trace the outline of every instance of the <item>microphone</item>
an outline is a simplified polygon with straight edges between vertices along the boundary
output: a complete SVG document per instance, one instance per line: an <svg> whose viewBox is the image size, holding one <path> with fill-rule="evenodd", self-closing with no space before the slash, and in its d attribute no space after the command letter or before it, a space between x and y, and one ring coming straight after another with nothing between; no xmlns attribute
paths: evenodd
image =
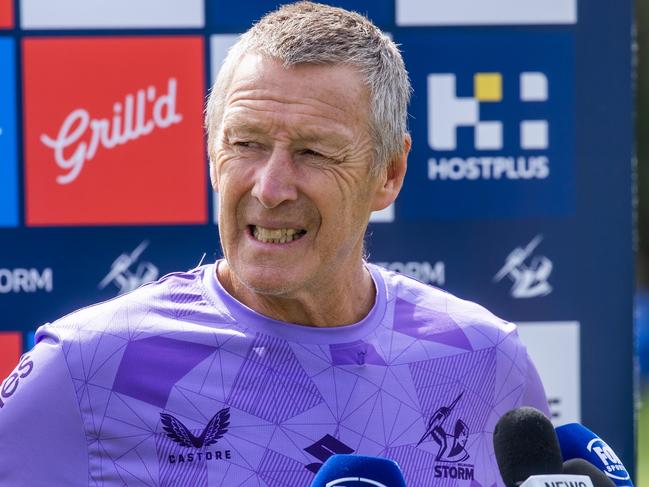
<svg viewBox="0 0 649 487"><path fill-rule="evenodd" d="M594 433L582 425L577 423L571 423L556 428L556 433L558 437L563 458L567 460L577 458L581 458L589 462L605 474L617 487L633 487L633 485L628 472L615 452L600 438Z"/></svg>
<svg viewBox="0 0 649 487"><path fill-rule="evenodd" d="M615 487L615 484L602 472L593 465L580 458L564 461L562 472L560 475L535 475L528 478L520 487Z"/></svg>
<svg viewBox="0 0 649 487"><path fill-rule="evenodd" d="M497 463L504 482L507 487L518 487L531 476L562 474L563 461L555 429L547 417L540 411L531 407L521 407L508 412L500 418L494 430L493 441Z"/></svg>
<svg viewBox="0 0 649 487"><path fill-rule="evenodd" d="M587 461L581 458L574 458L563 463L563 474L578 475L585 475L589 477L595 487L615 487L615 484L599 469Z"/></svg>
<svg viewBox="0 0 649 487"><path fill-rule="evenodd" d="M588 476L584 475L572 475L562 474L560 475L535 475L530 477L519 486L521 487L596 487Z"/></svg>
<svg viewBox="0 0 649 487"><path fill-rule="evenodd" d="M386 458L348 454L335 454L325 461L313 480L309 487L406 487L403 475L397 463Z"/></svg>

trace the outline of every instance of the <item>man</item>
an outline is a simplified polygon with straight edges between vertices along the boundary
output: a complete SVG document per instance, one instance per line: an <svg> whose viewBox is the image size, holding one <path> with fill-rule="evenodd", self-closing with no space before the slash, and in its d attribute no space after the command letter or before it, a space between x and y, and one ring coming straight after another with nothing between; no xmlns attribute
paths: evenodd
<svg viewBox="0 0 649 487"><path fill-rule="evenodd" d="M127 295L78 311L38 330L36 348L25 355L2 387L12 391L0 405L0 485L137 485L308 486L319 467L332 453L356 453L394 458L401 465L410 486L501 484L490 438L497 418L509 409L526 404L548 411L543 388L514 327L480 307L363 261L363 240L370 213L393 203L403 183L410 140L405 123L410 84L397 47L365 18L341 9L300 2L271 13L250 29L230 52L210 95L206 117L212 182L219 195L219 228L224 259L188 272L170 274Z"/></svg>

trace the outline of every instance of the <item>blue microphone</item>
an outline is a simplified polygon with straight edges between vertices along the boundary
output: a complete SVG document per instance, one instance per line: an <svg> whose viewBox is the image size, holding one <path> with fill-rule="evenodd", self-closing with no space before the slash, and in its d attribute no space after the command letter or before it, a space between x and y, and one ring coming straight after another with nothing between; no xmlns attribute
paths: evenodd
<svg viewBox="0 0 649 487"><path fill-rule="evenodd" d="M558 437L562 455L564 460L568 460L576 458L580 458L585 460L592 464L608 476L617 487L634 487L629 474L619 458L611 448L600 438L594 433L582 425L577 423L571 423L556 428L557 437Z"/></svg>
<svg viewBox="0 0 649 487"><path fill-rule="evenodd" d="M347 454L337 454L330 457L319 470L312 482L310 487L406 487L403 475L397 463L386 458Z"/></svg>

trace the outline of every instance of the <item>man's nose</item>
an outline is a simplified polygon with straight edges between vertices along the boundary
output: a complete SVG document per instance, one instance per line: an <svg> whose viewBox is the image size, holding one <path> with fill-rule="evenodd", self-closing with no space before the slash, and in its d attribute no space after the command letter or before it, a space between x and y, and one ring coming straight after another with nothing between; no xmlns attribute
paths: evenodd
<svg viewBox="0 0 649 487"><path fill-rule="evenodd" d="M273 208L278 206L285 201L297 200L298 194L296 183L296 168L290 151L284 149L274 148L268 159L262 164L256 173L255 178L255 182L251 194L266 208Z"/></svg>

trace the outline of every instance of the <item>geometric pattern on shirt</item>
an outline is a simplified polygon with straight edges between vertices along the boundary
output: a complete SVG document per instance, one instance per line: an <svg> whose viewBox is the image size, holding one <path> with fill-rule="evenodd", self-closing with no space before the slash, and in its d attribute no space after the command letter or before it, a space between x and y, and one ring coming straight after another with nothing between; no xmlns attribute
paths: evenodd
<svg viewBox="0 0 649 487"><path fill-rule="evenodd" d="M151 336L146 338L130 341L125 350L113 383L113 390L160 407L164 408L173 387L177 382L216 350L216 347L160 336Z"/></svg>
<svg viewBox="0 0 649 487"><path fill-rule="evenodd" d="M246 385L245 378L255 379L255 373L264 373L268 381L275 383L265 401L277 400L276 409L287 411L278 415L264 413L264 407L256 409L250 395L230 393L227 402L216 401L199 389L187 394L190 385L181 379L174 389L185 391L184 397L193 407L187 409L202 417L192 424L194 434L198 435L210 416L221 408L236 402L245 409L232 409L233 418L252 415L241 428L234 421L229 432L218 444L219 449L233 449L233 459L225 471L210 465L209 484L233 487L243 485L279 485L282 478L296 478L298 468L314 461L303 451L303 447L316 441L325 433L344 438L346 443L366 454L398 457L397 451L407 450L401 443L417 443L426 424L418 408L412 404L426 402L427 392L415 392L413 370L400 362L405 358L397 349L404 350L408 347L424 349L421 340L430 341L418 336L402 333L393 333L389 342L380 342L379 346L388 347L389 353L379 350L387 365L383 367L366 367L362 373L354 373L354 367L323 367L316 373L303 366L290 349L308 348L308 353L330 356L329 347L290 345L279 339L258 335L246 355L231 392ZM100 379L102 374L90 374L92 361L86 359L82 377L74 377L78 397L82 411L90 411L90 421L96 436L89 438L92 448L102 452L105 460L101 466L107 478L118 476L128 485L136 478L125 467L131 464L141 475L149 475L136 481L152 485L162 481L163 476L170 481L178 477L164 475L167 462L159 462L160 471L151 471L146 454L151 449L147 445L154 441L157 447L177 445L162 432L159 423L159 411L148 404L115 394ZM520 392L520 370L518 377L513 373L519 359L515 351L500 347L501 343L495 343L498 356L498 382L502 384L493 402L504 407ZM127 338L107 333L96 344L94 355L108 357L123 350ZM102 431L102 424L118 421L128 426L119 437L106 437ZM207 486L205 471L202 466L194 471L182 470L195 486ZM252 444L263 453L259 464L248 464L242 451ZM436 369L432 362L446 360L442 357L432 358L413 366L416 372L424 374L427 367L437 370L450 369L451 365L443 365ZM320 414L322 425L308 424L310 408L329 412ZM64 349L69 362L84 363L83 359L73 358L79 347L71 346ZM107 454L116 443L123 443L119 458L110 458ZM117 413L106 405L123 402L122 412ZM287 397L291 394L305 393L296 404ZM263 355L268 346L274 346L273 351L274 360ZM286 382L284 374L298 376L297 380ZM210 367L198 367L206 372L204 380L208 380ZM396 347L400 335L409 340ZM215 403L208 408L203 407L206 400ZM303 476L311 478L312 474L305 469ZM403 416L397 421L394 410ZM254 389L262 384L247 384ZM382 418L383 423L376 424L376 418ZM242 434L246 427L252 434Z"/></svg>
<svg viewBox="0 0 649 487"><path fill-rule="evenodd" d="M264 419L271 423L277 424L308 410L324 400L317 388L304 371L287 343L280 339L258 333L249 350L246 360L237 375L227 401L232 406Z"/></svg>
<svg viewBox="0 0 649 487"><path fill-rule="evenodd" d="M424 418L428 418L440 407L448 404L439 404L439 397L445 397L449 403L462 392L464 397L451 412L447 422L454 424L459 418L466 423L470 431L475 431L484 425L493 406L496 349L489 348L471 353L464 353L436 359L410 363L410 368L422 409L421 413Z"/></svg>
<svg viewBox="0 0 649 487"><path fill-rule="evenodd" d="M393 330L423 340L431 341L470 351L474 349L461 327L453 320L449 314L417 305L403 299L396 298Z"/></svg>

